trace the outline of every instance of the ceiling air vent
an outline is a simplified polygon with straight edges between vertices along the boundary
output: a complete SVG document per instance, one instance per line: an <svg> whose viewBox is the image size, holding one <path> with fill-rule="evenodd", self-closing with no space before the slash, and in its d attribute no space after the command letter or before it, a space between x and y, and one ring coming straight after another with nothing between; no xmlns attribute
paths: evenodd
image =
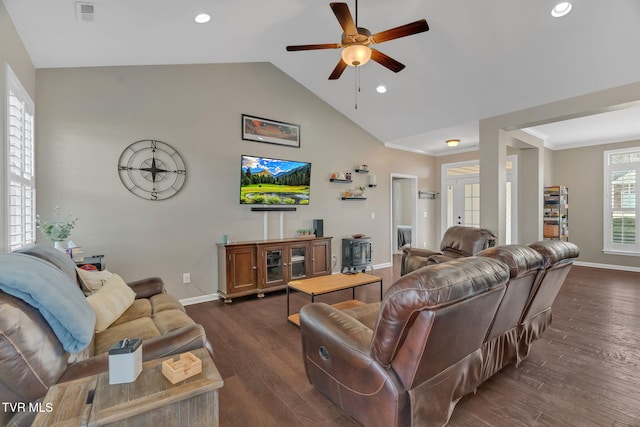
<svg viewBox="0 0 640 427"><path fill-rule="evenodd" d="M76 2L76 18L78 22L93 22L94 20L95 5L91 3Z"/></svg>

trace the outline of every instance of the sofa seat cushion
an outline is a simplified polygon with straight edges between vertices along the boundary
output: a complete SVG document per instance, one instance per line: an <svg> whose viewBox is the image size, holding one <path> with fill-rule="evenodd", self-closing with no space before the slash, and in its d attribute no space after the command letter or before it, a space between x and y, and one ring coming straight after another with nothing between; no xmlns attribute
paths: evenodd
<svg viewBox="0 0 640 427"><path fill-rule="evenodd" d="M145 298L141 299L136 299L130 307L111 325L113 327L134 320L145 317L150 317L152 313L152 307L151 303L148 299Z"/></svg>
<svg viewBox="0 0 640 427"><path fill-rule="evenodd" d="M95 338L95 354L98 355L107 352L115 343L126 338L139 338L143 340L154 337L166 334L188 325L194 325L195 323L182 309L178 310L165 310L150 316L145 316L129 320L125 322L120 319L103 332L96 333ZM140 303L136 301L130 309L136 310L143 309L144 303ZM122 316L130 316L128 312Z"/></svg>
<svg viewBox="0 0 640 427"><path fill-rule="evenodd" d="M161 334L165 334L182 327L195 324L195 323L183 310L166 310L159 313L157 313L153 316L153 320L157 328Z"/></svg>
<svg viewBox="0 0 640 427"><path fill-rule="evenodd" d="M176 310L180 311L185 312L184 308L178 299L166 293L162 293L151 296L149 299L151 303L152 310L152 314L156 314L163 311L172 310Z"/></svg>
<svg viewBox="0 0 640 427"><path fill-rule="evenodd" d="M144 317L111 327L100 333L96 333L95 340L95 354L98 355L107 352L117 342L126 338L135 338L146 339L161 335L160 331L151 317Z"/></svg>
<svg viewBox="0 0 640 427"><path fill-rule="evenodd" d="M376 322L380 308L380 302L360 305L342 311L348 315L359 321L370 329L374 331Z"/></svg>

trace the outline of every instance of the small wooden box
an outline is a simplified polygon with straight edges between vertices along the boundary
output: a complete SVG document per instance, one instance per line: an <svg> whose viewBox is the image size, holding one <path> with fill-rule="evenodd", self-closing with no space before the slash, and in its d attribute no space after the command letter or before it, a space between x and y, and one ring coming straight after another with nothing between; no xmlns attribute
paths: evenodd
<svg viewBox="0 0 640 427"><path fill-rule="evenodd" d="M168 359L162 363L162 374L173 384L175 384L201 372L202 372L202 361L190 352L187 352L180 355L178 360Z"/></svg>

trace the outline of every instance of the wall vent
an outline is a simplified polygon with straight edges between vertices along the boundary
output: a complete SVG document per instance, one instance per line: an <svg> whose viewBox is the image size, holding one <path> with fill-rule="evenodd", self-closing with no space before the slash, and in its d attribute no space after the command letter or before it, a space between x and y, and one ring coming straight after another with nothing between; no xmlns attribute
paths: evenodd
<svg viewBox="0 0 640 427"><path fill-rule="evenodd" d="M93 22L94 20L95 8L95 4L82 2L76 2L76 18L78 22Z"/></svg>

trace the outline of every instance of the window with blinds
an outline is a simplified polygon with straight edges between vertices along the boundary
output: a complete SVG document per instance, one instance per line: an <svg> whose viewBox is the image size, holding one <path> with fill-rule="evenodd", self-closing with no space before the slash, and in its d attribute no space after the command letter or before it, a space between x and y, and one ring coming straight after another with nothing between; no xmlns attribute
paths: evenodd
<svg viewBox="0 0 640 427"><path fill-rule="evenodd" d="M10 251L35 242L35 198L34 127L34 104L11 69L7 66L7 116L8 136L7 140L8 172L7 180L8 210L8 247Z"/></svg>
<svg viewBox="0 0 640 427"><path fill-rule="evenodd" d="M637 234L638 201L638 179L640 167L640 148L605 151L605 208L604 217L605 221L604 232L604 251L625 254L640 254L640 245Z"/></svg>

